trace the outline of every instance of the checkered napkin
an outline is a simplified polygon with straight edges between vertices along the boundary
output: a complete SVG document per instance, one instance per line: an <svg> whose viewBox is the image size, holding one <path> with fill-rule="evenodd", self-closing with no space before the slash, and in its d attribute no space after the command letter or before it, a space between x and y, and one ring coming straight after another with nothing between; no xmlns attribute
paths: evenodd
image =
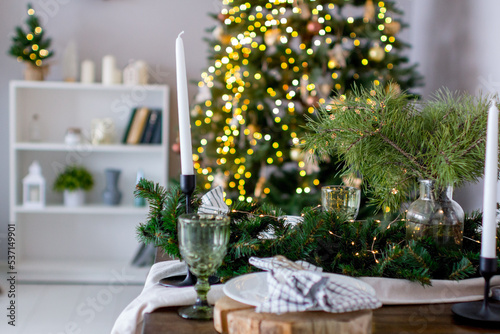
<svg viewBox="0 0 500 334"><path fill-rule="evenodd" d="M338 283L322 275L322 269L304 261L293 262L282 256L278 256L270 258L261 258L251 257L248 262L258 268L267 271L268 291L268 298L256 308L256 312L274 313L299 312L313 310L321 310L333 313L340 313L366 309L374 309L382 306L381 302L373 295L347 284Z"/></svg>

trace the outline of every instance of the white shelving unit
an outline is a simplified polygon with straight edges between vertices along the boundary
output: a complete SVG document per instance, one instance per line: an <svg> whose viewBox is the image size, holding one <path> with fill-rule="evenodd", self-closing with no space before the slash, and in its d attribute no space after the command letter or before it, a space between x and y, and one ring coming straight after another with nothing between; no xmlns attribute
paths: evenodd
<svg viewBox="0 0 500 334"><path fill-rule="evenodd" d="M141 168L146 177L167 186L168 178L168 149L169 91L167 86L161 85L134 86L47 82L11 81L10 88L10 219L16 226L16 254L18 277L19 281L88 282L111 282L121 275L130 283L143 283L148 268L134 268L129 265L140 245L136 237L136 226L147 216L147 208L134 206L134 192L137 172ZM87 204L83 207L69 208L62 205L62 195L53 191L52 186L58 172L68 164L81 164L88 168L94 176L95 186L87 195ZM133 107L144 106L162 109L162 144L125 145L121 144ZM96 118L113 118L116 130L116 145L91 145L89 140L75 147L64 144L65 131L71 127L81 127L84 137L90 138L91 121ZM34 159L40 162L46 183L46 207L42 209L29 209L24 207L22 201L22 180ZM104 173L105 168L116 168L121 170L119 185L123 197L120 206L105 206L101 200L105 184ZM30 122L37 113L41 137L41 142L29 142Z"/></svg>

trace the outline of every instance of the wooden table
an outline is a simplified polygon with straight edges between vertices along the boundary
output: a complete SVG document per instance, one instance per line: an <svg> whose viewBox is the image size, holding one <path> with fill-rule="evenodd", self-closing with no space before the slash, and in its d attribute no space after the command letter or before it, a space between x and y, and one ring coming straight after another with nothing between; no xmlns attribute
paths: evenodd
<svg viewBox="0 0 500 334"><path fill-rule="evenodd" d="M392 306L385 306L374 311L373 320L373 334L379 334L432 333L432 334L445 333L500 333L500 328L496 329L487 329L468 326L457 323L453 317L451 310L452 304L428 304L430 305ZM217 334L211 321L202 321L186 320L177 315L177 307L168 307L159 309L151 313L145 315L142 334Z"/></svg>
<svg viewBox="0 0 500 334"><path fill-rule="evenodd" d="M475 327L459 324L454 318L451 311L452 304L427 304L423 305L409 305L387 306L374 310L373 319L373 334L395 334L418 333L422 334L457 333L500 333L500 328L496 329L488 329ZM165 307L145 315L142 334L217 334L214 328L212 321L203 321L187 320L180 317L177 313L178 307ZM163 259L158 256L157 261Z"/></svg>

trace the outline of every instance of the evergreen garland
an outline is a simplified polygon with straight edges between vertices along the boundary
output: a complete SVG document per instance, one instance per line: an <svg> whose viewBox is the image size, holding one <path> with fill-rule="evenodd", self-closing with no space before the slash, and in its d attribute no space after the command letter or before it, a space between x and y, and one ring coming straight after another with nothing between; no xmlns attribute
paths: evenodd
<svg viewBox="0 0 500 334"><path fill-rule="evenodd" d="M419 282L424 285L429 285L431 279L444 279L457 280L479 276L480 237L481 215L478 211L466 217L462 250L441 249L430 239L405 242L405 222L401 218L388 223L373 219L363 221L350 222L335 213L323 212L319 206L306 208L302 212L303 222L294 226L288 225L281 209L263 203L253 202L237 202L230 208L231 226L231 234L226 257L217 274L224 281L232 277L256 271L248 262L249 256L266 257L282 255L291 260L304 260L321 267L327 272L339 273L351 276L366 276L400 278ZM146 221L137 227L138 239L147 244L152 244L164 250L168 255L180 258L176 227L177 217L185 212L185 197L178 186L173 186L168 190L145 179L141 179L136 188L135 195L147 199L150 205L150 212ZM201 196L194 194L192 204L195 210L199 205ZM274 234L274 238L265 238L265 232ZM497 246L500 252L500 235L498 231Z"/></svg>

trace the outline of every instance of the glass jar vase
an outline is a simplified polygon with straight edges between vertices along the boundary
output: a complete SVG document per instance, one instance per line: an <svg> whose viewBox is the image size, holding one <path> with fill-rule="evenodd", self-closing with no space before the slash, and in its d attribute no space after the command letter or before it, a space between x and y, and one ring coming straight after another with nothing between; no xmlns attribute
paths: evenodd
<svg viewBox="0 0 500 334"><path fill-rule="evenodd" d="M435 240L437 247L442 247L461 248L463 238L464 218L464 212L460 205L452 199L453 187L449 186L442 188L435 187L434 181L430 180L420 180L420 197L409 206L406 218L406 235L408 240L418 240L423 238L430 237Z"/></svg>

